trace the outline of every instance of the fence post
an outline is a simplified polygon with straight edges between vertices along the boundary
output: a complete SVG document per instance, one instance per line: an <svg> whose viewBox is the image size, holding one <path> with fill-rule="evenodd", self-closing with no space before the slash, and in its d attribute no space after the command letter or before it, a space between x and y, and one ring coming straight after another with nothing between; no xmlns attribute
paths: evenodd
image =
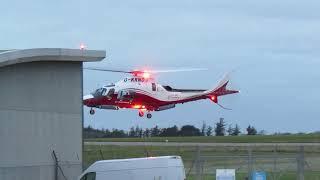
<svg viewBox="0 0 320 180"><path fill-rule="evenodd" d="M297 159L297 161L298 175L297 179L300 180L304 180L304 162L305 164L304 155L304 146L300 146L299 153Z"/></svg>
<svg viewBox="0 0 320 180"><path fill-rule="evenodd" d="M277 179L277 166L278 152L277 154L278 150L277 145L275 145L274 148L273 157L274 155L273 160L273 176L272 174L273 180L275 180Z"/></svg>
<svg viewBox="0 0 320 180"><path fill-rule="evenodd" d="M54 161L55 165L54 174L54 180L58 180L58 160L55 152L53 149L52 154Z"/></svg>
<svg viewBox="0 0 320 180"><path fill-rule="evenodd" d="M201 149L200 151L200 146L197 146L196 153L196 180L201 180L201 166L200 153Z"/></svg>
<svg viewBox="0 0 320 180"><path fill-rule="evenodd" d="M251 180L251 174L253 169L252 156L252 149L250 145L248 147L248 179Z"/></svg>

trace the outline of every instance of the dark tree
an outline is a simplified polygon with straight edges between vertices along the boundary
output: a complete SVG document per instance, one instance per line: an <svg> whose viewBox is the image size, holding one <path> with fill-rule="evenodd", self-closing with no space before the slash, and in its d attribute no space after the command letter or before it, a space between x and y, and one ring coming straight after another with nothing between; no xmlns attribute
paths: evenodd
<svg viewBox="0 0 320 180"><path fill-rule="evenodd" d="M212 134L212 130L214 129L210 126L208 126L208 128L206 130L206 136L211 136Z"/></svg>
<svg viewBox="0 0 320 180"><path fill-rule="evenodd" d="M135 137L136 132L134 127L131 127L129 131L129 137Z"/></svg>
<svg viewBox="0 0 320 180"><path fill-rule="evenodd" d="M155 125L155 127L151 129L151 136L154 137L161 135L160 134L160 130L157 125L156 127Z"/></svg>
<svg viewBox="0 0 320 180"><path fill-rule="evenodd" d="M230 124L227 130L229 136L230 135L231 137L232 133L233 135L234 129L231 124Z"/></svg>
<svg viewBox="0 0 320 180"><path fill-rule="evenodd" d="M139 133L138 133L140 138L142 138L144 134L144 132L142 128L139 129Z"/></svg>
<svg viewBox="0 0 320 180"><path fill-rule="evenodd" d="M247 135L256 135L257 134L257 130L252 126L249 125L247 128Z"/></svg>
<svg viewBox="0 0 320 180"><path fill-rule="evenodd" d="M207 126L205 122L204 121L201 129L201 136L205 136L206 134L206 132Z"/></svg>
<svg viewBox="0 0 320 180"><path fill-rule="evenodd" d="M146 128L143 134L144 137L150 137L150 130L147 128Z"/></svg>
<svg viewBox="0 0 320 180"><path fill-rule="evenodd" d="M141 136L140 136L141 128L138 126L136 126L135 131L135 136L133 137L140 137L143 135L141 133Z"/></svg>
<svg viewBox="0 0 320 180"><path fill-rule="evenodd" d="M126 137L127 136L125 132L123 130L113 129L111 133L111 137Z"/></svg>
<svg viewBox="0 0 320 180"><path fill-rule="evenodd" d="M177 126L172 126L174 127L164 128L163 128L160 134L160 136L178 136L179 134L179 130Z"/></svg>
<svg viewBox="0 0 320 180"><path fill-rule="evenodd" d="M107 130L106 128L104 137L106 137L106 138L111 136L111 133L108 128Z"/></svg>
<svg viewBox="0 0 320 180"><path fill-rule="evenodd" d="M231 135L233 136L237 136L241 133L240 128L237 123L235 126L235 128L233 128L233 131Z"/></svg>
<svg viewBox="0 0 320 180"><path fill-rule="evenodd" d="M217 124L216 122L215 131L215 135L218 136L224 136L225 134L225 127L226 125L224 121L224 118L220 118L219 122Z"/></svg>
<svg viewBox="0 0 320 180"><path fill-rule="evenodd" d="M182 127L180 131L180 135L183 136L200 136L201 134L200 130L194 126L192 125L186 125Z"/></svg>

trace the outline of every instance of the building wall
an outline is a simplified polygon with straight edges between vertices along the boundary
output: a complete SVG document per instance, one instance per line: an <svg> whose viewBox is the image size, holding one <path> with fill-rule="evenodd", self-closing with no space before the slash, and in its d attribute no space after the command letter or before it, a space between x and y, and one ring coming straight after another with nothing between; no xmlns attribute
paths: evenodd
<svg viewBox="0 0 320 180"><path fill-rule="evenodd" d="M31 180L54 180L55 176L55 165L52 153L53 149L57 154L58 160L64 175L66 176L68 180L75 179L82 171L81 165L82 159L82 62L60 62L49 61L45 62L35 62L18 64L2 67L0 69L0 180L16 180L20 179ZM60 170L59 169L58 179L64 179Z"/></svg>

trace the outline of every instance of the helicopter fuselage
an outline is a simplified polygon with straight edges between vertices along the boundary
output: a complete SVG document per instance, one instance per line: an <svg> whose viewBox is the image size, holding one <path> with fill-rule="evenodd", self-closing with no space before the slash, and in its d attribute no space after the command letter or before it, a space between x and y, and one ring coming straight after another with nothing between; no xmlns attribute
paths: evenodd
<svg viewBox="0 0 320 180"><path fill-rule="evenodd" d="M155 82L153 78L133 77L128 77L114 84L107 85L102 87L98 89L94 92L88 95L84 96L83 101L84 105L91 107L90 114L94 114L93 108L118 110L119 109L139 109L139 116L143 117L144 111L148 111L148 118L152 118L151 117L150 111L160 111L169 109L174 108L176 104L184 103L197 100L204 99L209 99L216 103L218 102L217 100L218 96L235 93L239 91L229 90L225 88L228 82L226 81L218 86L214 89L210 90L198 89L175 89L169 86L164 86L159 84Z"/></svg>

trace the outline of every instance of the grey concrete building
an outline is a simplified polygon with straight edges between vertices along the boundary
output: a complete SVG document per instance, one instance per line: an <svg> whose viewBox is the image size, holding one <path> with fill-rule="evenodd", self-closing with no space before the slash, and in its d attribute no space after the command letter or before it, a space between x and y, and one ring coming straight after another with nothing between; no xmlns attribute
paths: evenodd
<svg viewBox="0 0 320 180"><path fill-rule="evenodd" d="M82 68L83 61L98 61L104 59L107 52L103 51L72 49L62 49L50 48L48 49L30 49L20 50L0 51L0 180L59 180L66 179L70 180L75 179L82 172L82 148L83 144L82 135L83 118L82 97L82 83L83 79ZM56 162L53 153L55 150L60 168L56 167Z"/></svg>

